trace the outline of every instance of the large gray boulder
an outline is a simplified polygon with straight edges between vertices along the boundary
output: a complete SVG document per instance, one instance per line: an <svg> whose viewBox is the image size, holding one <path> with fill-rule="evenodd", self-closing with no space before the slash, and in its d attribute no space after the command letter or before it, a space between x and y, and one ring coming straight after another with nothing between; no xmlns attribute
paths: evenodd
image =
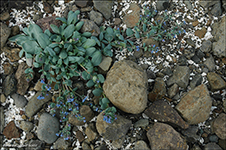
<svg viewBox="0 0 226 150"><path fill-rule="evenodd" d="M145 71L139 66L134 62L129 60L124 60L122 61L116 62L107 74L107 76L103 86L104 92L111 102L117 107L123 111L129 113L136 114L140 113L146 108L147 104L147 83L148 85L147 75Z"/></svg>

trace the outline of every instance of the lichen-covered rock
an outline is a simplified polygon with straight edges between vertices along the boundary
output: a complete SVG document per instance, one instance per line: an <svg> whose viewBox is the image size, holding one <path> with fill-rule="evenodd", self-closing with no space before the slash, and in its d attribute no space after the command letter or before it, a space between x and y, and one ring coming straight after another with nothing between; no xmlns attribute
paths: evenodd
<svg viewBox="0 0 226 150"><path fill-rule="evenodd" d="M136 114L140 113L146 108L147 104L147 82L148 84L147 76L146 72L139 66L134 62L129 60L124 60L122 61L116 62L107 74L107 76L103 86L104 92L111 102L117 107L123 111L129 113Z"/></svg>
<svg viewBox="0 0 226 150"><path fill-rule="evenodd" d="M151 149L156 150L164 149L165 150L175 149L176 150L185 150L189 147L188 146L185 141L177 131L176 131L170 126L166 124L162 123L155 123L153 127L147 132L147 136L150 143Z"/></svg>
<svg viewBox="0 0 226 150"><path fill-rule="evenodd" d="M210 110L211 112L212 101L207 88L206 85L202 84L190 91L183 97L181 99L179 103L176 107L177 110L181 113L183 118L190 124L197 124L206 120L209 118Z"/></svg>
<svg viewBox="0 0 226 150"><path fill-rule="evenodd" d="M212 92L226 88L226 83L219 75L214 72L210 72L207 74L207 78L209 82L211 89L211 91L214 91Z"/></svg>
<svg viewBox="0 0 226 150"><path fill-rule="evenodd" d="M226 115L225 113L221 113L214 121L212 125L213 132L215 132L218 137L222 139L226 139Z"/></svg>
<svg viewBox="0 0 226 150"><path fill-rule="evenodd" d="M113 0L103 1L97 0L93 0L94 6L97 10L101 12L106 19L110 19L112 12Z"/></svg>

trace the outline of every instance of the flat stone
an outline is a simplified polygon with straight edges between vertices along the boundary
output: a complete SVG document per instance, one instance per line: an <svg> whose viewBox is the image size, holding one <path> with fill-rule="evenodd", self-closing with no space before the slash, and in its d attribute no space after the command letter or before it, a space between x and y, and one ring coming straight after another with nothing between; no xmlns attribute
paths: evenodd
<svg viewBox="0 0 226 150"><path fill-rule="evenodd" d="M59 131L60 125L58 119L55 119L57 118L51 116L51 115L47 113L43 113L40 117L39 122L37 129L37 135L40 140L42 140L47 143L50 144L54 142L55 142L58 137L56 136L56 133L60 132Z"/></svg>
<svg viewBox="0 0 226 150"><path fill-rule="evenodd" d="M210 51L212 48L212 42L210 40L206 40L202 42L202 46L200 48L202 52L210 52Z"/></svg>
<svg viewBox="0 0 226 150"><path fill-rule="evenodd" d="M16 138L20 138L20 134L19 130L16 126L14 122L15 121L12 121L8 123L6 127L5 127L3 131L3 135L8 139L11 140L9 139Z"/></svg>
<svg viewBox="0 0 226 150"><path fill-rule="evenodd" d="M21 108L22 108L26 105L28 101L27 100L24 96L14 93L12 96L13 100L14 98L14 102L16 106L16 107Z"/></svg>
<svg viewBox="0 0 226 150"><path fill-rule="evenodd" d="M167 80L167 85L169 86L175 83L179 85L180 87L185 88L186 88L189 82L190 71L188 67L186 66L177 66L174 71L173 74L174 75Z"/></svg>
<svg viewBox="0 0 226 150"><path fill-rule="evenodd" d="M98 135L98 133L96 131L94 124L89 124L87 128L86 126L85 133L87 136L88 141L90 142L96 139Z"/></svg>
<svg viewBox="0 0 226 150"><path fill-rule="evenodd" d="M210 143L209 143L204 146L204 150L222 150L222 148L217 144L212 142Z"/></svg>
<svg viewBox="0 0 226 150"><path fill-rule="evenodd" d="M149 123L148 119L141 119L137 121L134 125L134 127L144 127L144 128L149 125Z"/></svg>
<svg viewBox="0 0 226 150"><path fill-rule="evenodd" d="M205 60L204 63L207 67L210 72L211 72L215 70L215 62L213 57L212 56L211 54L210 57Z"/></svg>
<svg viewBox="0 0 226 150"><path fill-rule="evenodd" d="M219 75L214 72L209 72L207 75L207 79L210 85L211 89L211 91L215 91L223 89L226 87L226 83Z"/></svg>
<svg viewBox="0 0 226 150"><path fill-rule="evenodd" d="M195 36L198 36L200 39L204 37L207 31L208 30L204 27L200 30L196 30L195 32Z"/></svg>
<svg viewBox="0 0 226 150"><path fill-rule="evenodd" d="M121 60L123 61L116 62L108 72L107 75L106 79L103 86L103 89L105 93L107 98L117 107L123 111L127 112L128 113L136 114L140 113L146 108L147 104L147 83L148 85L146 71L145 71L139 66L134 62L129 60Z"/></svg>
<svg viewBox="0 0 226 150"><path fill-rule="evenodd" d="M28 132L33 129L34 126L32 122L26 121L21 121L20 126L21 129L27 132Z"/></svg>
<svg viewBox="0 0 226 150"><path fill-rule="evenodd" d="M100 30L99 27L94 23L96 22L86 19L82 19L80 20L84 22L84 23L81 29L81 32L91 32L93 36L98 36L100 34Z"/></svg>
<svg viewBox="0 0 226 150"><path fill-rule="evenodd" d="M41 95L42 92L37 92L28 102L28 103L25 108L25 112L26 114L29 118L36 114L42 107L42 105L49 101L50 100L51 100L52 95L51 93L47 93L44 95L44 99L39 100L39 99L36 98Z"/></svg>
<svg viewBox="0 0 226 150"><path fill-rule="evenodd" d="M219 138L224 140L225 138L226 140L226 115L225 113L221 113L214 121L212 125L212 129L213 131Z"/></svg>
<svg viewBox="0 0 226 150"><path fill-rule="evenodd" d="M100 25L103 21L103 15L100 13L92 10L89 14L89 16L90 20L94 21L97 25Z"/></svg>
<svg viewBox="0 0 226 150"><path fill-rule="evenodd" d="M162 100L157 100L147 109L146 109L144 113L149 117L154 120L155 119L162 122L170 123L177 127L179 126L180 127L184 129L188 128L189 125L182 119L175 109L174 109L166 102Z"/></svg>
<svg viewBox="0 0 226 150"><path fill-rule="evenodd" d="M79 0L75 0L75 4L80 7L85 7L87 4L88 0L82 0L84 1Z"/></svg>
<svg viewBox="0 0 226 150"><path fill-rule="evenodd" d="M111 140L116 140L121 138L125 136L132 124L132 121L124 118L122 116L118 115L115 116L118 118L111 123L108 123L103 120L103 115L104 111L97 116L96 128L98 132L104 139Z"/></svg>
<svg viewBox="0 0 226 150"><path fill-rule="evenodd" d="M110 67L112 60L112 58L110 57L106 57L104 56L101 63L100 62L99 67L104 71L108 71Z"/></svg>
<svg viewBox="0 0 226 150"><path fill-rule="evenodd" d="M4 133L3 132L4 127L5 123L4 109L1 105L0 107L0 134Z"/></svg>
<svg viewBox="0 0 226 150"><path fill-rule="evenodd" d="M112 0L104 1L97 0L93 0L94 6L98 11L100 11L107 20L110 19L112 12L113 1Z"/></svg>
<svg viewBox="0 0 226 150"><path fill-rule="evenodd" d="M138 4L132 3L128 9L125 16L124 15L123 21L126 25L128 28L132 28L139 22L140 16L140 6L139 8ZM130 13L128 13L128 11L133 11Z"/></svg>
<svg viewBox="0 0 226 150"><path fill-rule="evenodd" d="M203 122L209 118L210 110L211 112L212 101L207 88L206 85L202 84L190 91L182 97L179 103L180 104L177 104L176 108L180 113L185 120L190 124L197 124L201 122Z"/></svg>
<svg viewBox="0 0 226 150"><path fill-rule="evenodd" d="M5 78L3 82L3 87L2 85L3 89L3 93L6 97L16 92L17 89L16 84L17 86L17 82L14 75L12 74L10 75L9 75Z"/></svg>
<svg viewBox="0 0 226 150"><path fill-rule="evenodd" d="M191 89L193 89L202 83L203 78L201 74L195 74L197 75L193 76L192 80L190 81L190 85Z"/></svg>
<svg viewBox="0 0 226 150"><path fill-rule="evenodd" d="M166 92L166 88L165 83L163 79L164 78L157 77L155 80L154 88L153 89L148 95L148 99L152 102L154 102L156 100L161 99L164 95L165 97Z"/></svg>
<svg viewBox="0 0 226 150"><path fill-rule="evenodd" d="M173 86L171 86L168 90L168 94L169 98L173 98L179 91L179 86L177 84L173 84Z"/></svg>
<svg viewBox="0 0 226 150"><path fill-rule="evenodd" d="M140 141L136 141L135 144L134 149L137 150L139 149L144 150L150 150L150 149L147 144L147 143L142 140L138 140Z"/></svg>
<svg viewBox="0 0 226 150"><path fill-rule="evenodd" d="M57 20L55 19L59 17L57 16L52 16L50 17L42 18L38 20L37 21L36 23L39 27L40 25L40 27L43 31L44 32L47 28L50 32L54 33L53 32L51 28L50 25L53 24L59 27L62 23L60 20Z"/></svg>
<svg viewBox="0 0 226 150"><path fill-rule="evenodd" d="M7 25L1 22L0 23L0 48L3 48L7 40L11 33L11 29L8 27L7 26Z"/></svg>
<svg viewBox="0 0 226 150"><path fill-rule="evenodd" d="M60 149L67 150L69 146L69 142L63 139L65 138L61 137L57 139L57 140L53 145L53 149Z"/></svg>
<svg viewBox="0 0 226 150"><path fill-rule="evenodd" d="M188 147L185 140L181 137L181 135L170 126L166 124L162 123L155 123L153 127L149 130L148 129L147 135L150 145L151 149L155 150L160 149L170 150L171 149L182 150L186 150Z"/></svg>
<svg viewBox="0 0 226 150"><path fill-rule="evenodd" d="M5 21L10 19L10 14L8 12L4 12L0 14L0 19L1 21Z"/></svg>

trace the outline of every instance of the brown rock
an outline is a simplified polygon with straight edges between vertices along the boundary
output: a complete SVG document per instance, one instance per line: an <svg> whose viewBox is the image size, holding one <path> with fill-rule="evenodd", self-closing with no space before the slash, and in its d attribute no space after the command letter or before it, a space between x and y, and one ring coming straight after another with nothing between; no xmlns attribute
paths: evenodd
<svg viewBox="0 0 226 150"><path fill-rule="evenodd" d="M165 97L166 91L165 83L163 79L164 78L157 77L155 80L155 84L153 90L149 93L148 98L150 101L154 102L156 100L161 99L164 95Z"/></svg>
<svg viewBox="0 0 226 150"><path fill-rule="evenodd" d="M49 13L53 13L54 12L54 8L48 3L47 2L43 2L44 10L45 12Z"/></svg>
<svg viewBox="0 0 226 150"><path fill-rule="evenodd" d="M198 36L200 39L204 37L207 31L208 30L204 27L200 30L196 30L195 32L195 36Z"/></svg>
<svg viewBox="0 0 226 150"><path fill-rule="evenodd" d="M133 28L138 23L140 16L140 8L137 4L133 3L132 3L129 8L127 12L126 13L126 14L123 19L123 21L126 25L128 28ZM128 14L129 9L130 10L132 10L132 12Z"/></svg>
<svg viewBox="0 0 226 150"><path fill-rule="evenodd" d="M202 84L198 86L193 90L189 91L185 96L181 98L181 100L177 106L176 107L177 110L181 113L183 118L190 124L197 124L204 121L209 118L210 110L211 112L212 101L207 88L206 85Z"/></svg>
<svg viewBox="0 0 226 150"><path fill-rule="evenodd" d="M5 128L4 127L3 133L6 138L10 140L10 139L15 138L20 138L20 133L14 122L15 121L10 121L12 122L9 122Z"/></svg>
<svg viewBox="0 0 226 150"><path fill-rule="evenodd" d="M13 69L12 65L8 62L7 62L3 64L4 73L5 75L9 75L9 74L13 73Z"/></svg>
<svg viewBox="0 0 226 150"><path fill-rule="evenodd" d="M28 67L26 63L24 62L22 62L19 66L16 72L15 77L17 80L18 81L17 86L17 93L21 95L24 95L26 92L29 86L29 82L27 82L25 71ZM30 78L30 82L32 79L34 78Z"/></svg>
<svg viewBox="0 0 226 150"><path fill-rule="evenodd" d="M53 33L52 29L50 27L51 24L53 24L59 27L62 23L61 21L55 19L59 17L57 16L53 16L51 17L42 18L36 21L38 22L36 24L40 26L40 27L43 31L43 33L46 29L51 30L49 31Z"/></svg>
<svg viewBox="0 0 226 150"><path fill-rule="evenodd" d="M4 12L0 14L0 19L1 21L5 21L10 19L10 14L8 12Z"/></svg>
<svg viewBox="0 0 226 150"><path fill-rule="evenodd" d="M214 72L210 72L207 74L207 78L211 87L211 91L214 91L212 92L223 89L226 87L226 83L219 75Z"/></svg>
<svg viewBox="0 0 226 150"><path fill-rule="evenodd" d="M153 127L147 132L147 136L150 143L151 149L156 150L164 149L165 150L175 149L176 150L185 150L189 147L188 146L185 141L180 135L177 131L176 131L170 126L166 124L162 123L155 123Z"/></svg>
<svg viewBox="0 0 226 150"><path fill-rule="evenodd" d="M77 126L83 125L87 122L89 122L94 116L94 113L89 106L85 105L82 105L80 108L80 113L82 117L85 117L85 120L86 122L80 121L73 115L71 113L69 116L69 121L68 119L69 123L70 123L74 125L79 125Z"/></svg>
<svg viewBox="0 0 226 150"><path fill-rule="evenodd" d="M226 138L226 115L225 113L221 113L214 121L212 125L213 132L216 133L217 136L221 139L225 140Z"/></svg>
<svg viewBox="0 0 226 150"><path fill-rule="evenodd" d="M119 25L121 23L121 19L119 18L115 18L114 24L117 25Z"/></svg>
<svg viewBox="0 0 226 150"><path fill-rule="evenodd" d="M5 47L1 50L4 52L5 52L6 57L10 59L11 62L14 62L20 60L19 54L20 50L19 48L14 48L10 49L9 47Z"/></svg>
<svg viewBox="0 0 226 150"><path fill-rule="evenodd" d="M11 36L14 36L20 33L20 29L18 25L11 27Z"/></svg>
<svg viewBox="0 0 226 150"><path fill-rule="evenodd" d="M129 60L121 60L123 61L116 62L108 72L107 75L106 79L103 86L103 89L106 95L113 104L120 109L128 113L136 114L140 113L146 108L147 104L147 74L145 70L144 70L134 62Z"/></svg>
<svg viewBox="0 0 226 150"><path fill-rule="evenodd" d="M199 23L199 21L197 20L193 22L192 23L192 24L194 27L198 25Z"/></svg>
<svg viewBox="0 0 226 150"><path fill-rule="evenodd" d="M5 24L1 22L0 23L0 48L2 49L4 46L7 40L11 33L11 29Z"/></svg>
<svg viewBox="0 0 226 150"><path fill-rule="evenodd" d="M83 142L85 138L82 132L81 131L77 131L76 133L76 137L81 144L82 140Z"/></svg>
<svg viewBox="0 0 226 150"><path fill-rule="evenodd" d="M149 117L152 119L155 119L162 122L168 122L177 126L179 126L184 129L188 128L189 126L180 116L175 109L174 109L166 102L162 100L157 100L147 109L146 109L144 113Z"/></svg>

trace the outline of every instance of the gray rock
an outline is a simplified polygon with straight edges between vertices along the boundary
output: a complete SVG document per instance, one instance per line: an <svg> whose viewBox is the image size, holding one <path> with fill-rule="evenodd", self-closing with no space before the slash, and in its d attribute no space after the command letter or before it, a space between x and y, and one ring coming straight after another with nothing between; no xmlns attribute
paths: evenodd
<svg viewBox="0 0 226 150"><path fill-rule="evenodd" d="M89 142L90 142L96 139L98 135L95 128L94 124L90 124L86 127L85 131L85 135L86 133Z"/></svg>
<svg viewBox="0 0 226 150"><path fill-rule="evenodd" d="M6 99L5 95L3 94L2 93L0 99L1 103L5 103Z"/></svg>
<svg viewBox="0 0 226 150"><path fill-rule="evenodd" d="M97 10L101 12L106 19L110 19L112 12L113 1L111 0L105 1L93 0L94 6Z"/></svg>
<svg viewBox="0 0 226 150"><path fill-rule="evenodd" d="M185 88L186 88L189 82L190 71L188 67L186 66L177 66L173 73L173 76L168 79L167 81L167 85L169 86L175 83L179 85L180 87Z"/></svg>
<svg viewBox="0 0 226 150"><path fill-rule="evenodd" d="M61 137L60 138L59 137L55 143L54 141L53 148L54 149L56 149L67 150L69 146L69 142L63 139L65 138Z"/></svg>
<svg viewBox="0 0 226 150"><path fill-rule="evenodd" d="M76 0L75 3L77 6L81 7L85 7L87 4L88 0L82 0L84 1L78 0Z"/></svg>
<svg viewBox="0 0 226 150"><path fill-rule="evenodd" d="M212 56L211 54L210 57L206 59L204 63L207 67L210 72L214 71L215 69L215 62L213 57Z"/></svg>
<svg viewBox="0 0 226 150"><path fill-rule="evenodd" d="M162 122L166 122L171 124L177 127L179 126L180 127L184 129L188 128L188 124L183 120L177 112L177 111L172 108L168 103L162 100L158 100L154 102L149 108L144 111L145 115L146 115L152 119L155 119Z"/></svg>
<svg viewBox="0 0 226 150"><path fill-rule="evenodd" d="M27 132L28 132L33 129L34 126L32 122L26 121L21 121L20 126L21 129Z"/></svg>
<svg viewBox="0 0 226 150"><path fill-rule="evenodd" d="M11 94L15 93L17 89L16 84L17 86L17 82L13 74L12 74L10 75L9 75L4 79L2 87L3 87L3 93L6 97L10 95Z"/></svg>
<svg viewBox="0 0 226 150"><path fill-rule="evenodd" d="M198 141L200 137L201 136L197 135L198 130L198 126L188 126L190 127L185 130L182 130L182 134L188 137L189 138L191 138L195 140L196 141L197 139Z"/></svg>
<svg viewBox="0 0 226 150"><path fill-rule="evenodd" d="M212 103L211 96L210 98L209 92L206 86L207 85L202 84L190 91L182 97L179 103L176 107L176 108L185 120L190 124L196 124L202 122L203 122L208 119L210 114Z"/></svg>
<svg viewBox="0 0 226 150"><path fill-rule="evenodd" d="M223 89L226 87L226 83L219 75L214 72L209 72L207 75L207 79L210 85L211 89L211 91L215 91Z"/></svg>
<svg viewBox="0 0 226 150"><path fill-rule="evenodd" d="M187 8L192 11L193 7L190 1L189 0L185 0L184 2Z"/></svg>
<svg viewBox="0 0 226 150"><path fill-rule="evenodd" d="M24 96L14 93L12 96L13 100L14 98L14 102L16 106L16 107L21 108L22 108L26 105L28 101L27 100Z"/></svg>
<svg viewBox="0 0 226 150"><path fill-rule="evenodd" d="M201 59L203 59L203 58L205 55L199 48L196 52L197 57Z"/></svg>
<svg viewBox="0 0 226 150"><path fill-rule="evenodd" d="M102 62L99 64L99 67L104 71L108 71L112 61L112 58L111 57L107 57L103 56Z"/></svg>
<svg viewBox="0 0 226 150"><path fill-rule="evenodd" d="M43 141L37 140L31 140L28 142L28 146L24 149L27 150L32 150L30 149L35 150L40 150L44 149L44 147L45 143Z"/></svg>
<svg viewBox="0 0 226 150"><path fill-rule="evenodd" d="M37 92L29 101L25 108L25 112L28 117L32 117L35 114L41 109L43 104L44 104L50 100L51 100L52 95L51 93L47 93L44 95L44 99L39 100L39 99L36 98L41 95L42 92Z"/></svg>
<svg viewBox="0 0 226 150"><path fill-rule="evenodd" d="M20 33L20 29L18 25L14 25L16 26L12 26L11 29L11 35L14 36Z"/></svg>
<svg viewBox="0 0 226 150"><path fill-rule="evenodd" d="M209 138L210 142L213 142L217 143L219 138L218 137L217 135L210 135Z"/></svg>
<svg viewBox="0 0 226 150"><path fill-rule="evenodd" d="M103 86L103 89L106 95L113 104L120 109L128 113L136 114L140 113L146 108L147 104L147 85L148 85L146 72L139 66L134 62L129 60L125 60L117 62L116 62L107 74L107 76Z"/></svg>
<svg viewBox="0 0 226 150"><path fill-rule="evenodd" d="M191 90L192 89L193 89L202 83L203 78L201 74L196 74L192 79L190 83Z"/></svg>
<svg viewBox="0 0 226 150"><path fill-rule="evenodd" d="M222 150L222 149L218 144L214 143L209 143L204 146L204 150Z"/></svg>
<svg viewBox="0 0 226 150"><path fill-rule="evenodd" d="M181 55L180 57L179 55L178 64L178 65L182 66L186 66L187 64L187 60L185 56Z"/></svg>
<svg viewBox="0 0 226 150"><path fill-rule="evenodd" d="M224 99L223 102L223 109L226 114L226 99Z"/></svg>
<svg viewBox="0 0 226 150"><path fill-rule="evenodd" d="M193 47L195 47L195 42L189 38L187 40L186 38L186 43L189 45Z"/></svg>
<svg viewBox="0 0 226 150"><path fill-rule="evenodd" d="M57 132L59 132L59 128L60 126L59 122L56 118L51 116L51 115L47 113L43 113L40 117L39 123L37 129L37 135L39 139L44 141L49 144L53 143L54 142L55 142L58 137L56 135Z"/></svg>
<svg viewBox="0 0 226 150"><path fill-rule="evenodd" d="M97 12L92 10L89 14L89 16L90 20L94 21L97 25L100 25L103 21L103 17L101 13Z"/></svg>
<svg viewBox="0 0 226 150"><path fill-rule="evenodd" d="M225 44L226 34L225 30L226 32L226 17L224 17L226 16L222 17L221 21L213 24L213 29L212 34L216 42L213 43L213 54L217 56L218 57L226 57L226 48Z"/></svg>
<svg viewBox="0 0 226 150"><path fill-rule="evenodd" d="M5 123L4 110L4 109L1 105L0 107L0 134L3 134L3 131Z"/></svg>
<svg viewBox="0 0 226 150"><path fill-rule="evenodd" d="M122 146L125 140L125 139L124 135L122 138L112 141L112 144L114 148L120 149Z"/></svg>
<svg viewBox="0 0 226 150"><path fill-rule="evenodd" d="M88 143L84 142L82 142L82 149L87 150L92 150Z"/></svg>
<svg viewBox="0 0 226 150"><path fill-rule="evenodd" d="M188 48L190 49L187 48L185 49L184 50L184 55L187 59L191 59L194 55L195 57L195 49L193 48Z"/></svg>
<svg viewBox="0 0 226 150"><path fill-rule="evenodd" d="M210 51L212 48L212 42L209 40L205 40L204 42L203 40L202 46L200 48L202 52L210 52Z"/></svg>
<svg viewBox="0 0 226 150"><path fill-rule="evenodd" d="M8 12L4 12L0 14L0 19L1 21L5 21L9 19L10 18L10 14Z"/></svg>
<svg viewBox="0 0 226 150"><path fill-rule="evenodd" d="M100 30L99 27L94 23L96 22L86 19L82 19L80 20L85 22L84 23L81 29L81 32L92 32L93 37L94 36L98 36L100 34Z"/></svg>
<svg viewBox="0 0 226 150"><path fill-rule="evenodd" d="M148 119L141 119L137 121L134 125L134 127L143 127L144 128L149 125L149 123Z"/></svg>
<svg viewBox="0 0 226 150"><path fill-rule="evenodd" d="M215 4L211 10L211 14L212 14L217 17L221 16L222 12L221 6L221 2L219 0L218 3Z"/></svg>
<svg viewBox="0 0 226 150"><path fill-rule="evenodd" d="M149 139L151 149L155 150L160 149L164 149L168 150L173 149L182 150L186 150L188 147L185 140L181 137L181 135L170 126L166 124L162 123L155 123L154 125L147 133L148 141Z"/></svg>
<svg viewBox="0 0 226 150"><path fill-rule="evenodd" d="M147 144L147 143L142 140L137 141L135 143L134 150L140 150L138 149L145 150L150 150L150 149Z"/></svg>
<svg viewBox="0 0 226 150"><path fill-rule="evenodd" d="M199 4L203 7L207 9L207 8L216 4L219 3L220 0L210 1L204 0L200 0Z"/></svg>
<svg viewBox="0 0 226 150"><path fill-rule="evenodd" d="M179 91L179 86L177 84L173 84L173 86L171 86L168 90L168 94L169 98L173 98Z"/></svg>
<svg viewBox="0 0 226 150"><path fill-rule="evenodd" d="M128 131L132 124L132 121L124 118L122 116L118 115L115 116L118 118L111 123L108 123L103 120L103 115L104 111L97 116L96 128L99 134L104 138L108 140L116 140L121 138L125 136L125 135Z"/></svg>
<svg viewBox="0 0 226 150"><path fill-rule="evenodd" d="M0 23L0 48L3 48L7 40L11 33L11 29L8 27L7 26L7 25L1 22Z"/></svg>
<svg viewBox="0 0 226 150"><path fill-rule="evenodd" d="M219 138L224 140L225 138L226 140L226 115L225 113L221 113L214 121L212 125L212 130Z"/></svg>
<svg viewBox="0 0 226 150"><path fill-rule="evenodd" d="M226 9L226 0L222 0L222 6L224 9L225 11Z"/></svg>
<svg viewBox="0 0 226 150"><path fill-rule="evenodd" d="M167 9L170 5L169 0L159 0L161 1L157 1L156 6L157 10L160 11Z"/></svg>

